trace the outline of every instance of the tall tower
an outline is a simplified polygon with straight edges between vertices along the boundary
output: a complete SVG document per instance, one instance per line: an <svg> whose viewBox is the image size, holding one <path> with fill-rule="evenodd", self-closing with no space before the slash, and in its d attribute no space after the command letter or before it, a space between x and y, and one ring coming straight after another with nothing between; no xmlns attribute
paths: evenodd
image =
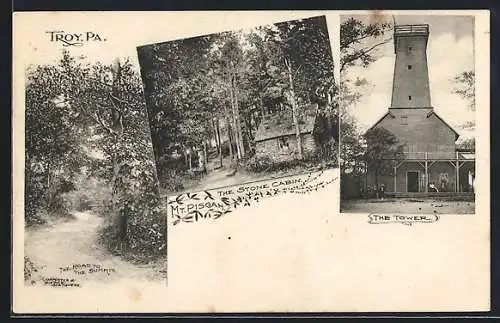
<svg viewBox="0 0 500 323"><path fill-rule="evenodd" d="M395 63L392 95L391 108L431 108L431 103L429 85L429 80L426 51L429 33L429 25L418 24L420 25L396 25L394 31L394 41L396 58Z"/></svg>

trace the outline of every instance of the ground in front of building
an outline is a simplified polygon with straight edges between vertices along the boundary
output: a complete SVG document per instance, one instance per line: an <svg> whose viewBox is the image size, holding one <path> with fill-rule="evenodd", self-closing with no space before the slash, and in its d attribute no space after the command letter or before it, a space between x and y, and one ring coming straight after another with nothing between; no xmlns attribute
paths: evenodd
<svg viewBox="0 0 500 323"><path fill-rule="evenodd" d="M475 214L475 204L474 200L458 200L451 198L422 198L395 198L375 199L363 199L347 200L341 201L341 213L377 213L416 214Z"/></svg>

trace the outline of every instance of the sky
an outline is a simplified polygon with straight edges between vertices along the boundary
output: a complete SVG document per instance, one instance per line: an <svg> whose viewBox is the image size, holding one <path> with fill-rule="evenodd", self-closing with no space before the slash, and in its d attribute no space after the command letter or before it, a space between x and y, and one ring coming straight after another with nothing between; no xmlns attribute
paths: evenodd
<svg viewBox="0 0 500 323"><path fill-rule="evenodd" d="M474 70L474 18L470 16L403 16L399 15L394 17L396 24L429 24L430 33L427 49L428 66L431 97L431 103L437 113L460 134L461 139L474 137L474 130L463 130L459 125L475 120L475 113L469 110L467 101L456 94L451 93L454 87L452 80L457 74L467 70ZM359 103L348 110L357 119L361 131L365 131L387 112L391 99L394 65L395 57L393 40L378 48L377 54L378 60L366 68L360 67L350 67L344 75L351 80L366 79L367 83L360 91L363 95ZM371 23L372 16L353 16L365 23ZM382 19L390 23L394 22L392 16L383 16ZM349 18L343 16L341 20Z"/></svg>
<svg viewBox="0 0 500 323"><path fill-rule="evenodd" d="M231 30L239 30L272 23L326 14L334 59L338 63L339 51L336 40L339 21L336 15L319 11L293 12L261 12L215 12L208 13L192 12L188 14L180 12L114 12L98 12L32 13L14 16L15 51L14 64L25 66L31 63L35 64L54 63L60 58L62 47L60 43L51 42L46 31L59 30L69 33L83 33L89 31L99 34L104 41L90 41L79 47L66 47L74 55L85 55L90 62L98 61L107 64L117 57L130 57L138 70L136 47L144 45ZM474 68L473 38L473 18L465 16L436 16L396 15L395 19L397 24L420 23L430 24L430 35L428 47L428 61L432 103L437 113L450 124L464 137L474 134L466 132L458 126L470 120L474 120L475 114L468 110L466 101L450 91L454 88L451 79L460 72ZM364 78L369 82L363 89L364 96L359 104L351 110L360 123L362 129L366 129L386 112L390 102L394 61L393 43L389 42L380 48L377 54L381 57L368 68L349 68L348 73L349 79ZM392 15L375 17L392 23ZM367 15L355 17L368 22L374 17ZM337 74L339 64L335 64Z"/></svg>
<svg viewBox="0 0 500 323"><path fill-rule="evenodd" d="M14 15L14 49L16 53L14 58L20 65L37 64L53 64L60 58L63 49L69 50L72 55L77 56L83 55L88 62L100 62L108 64L118 57L128 57L132 59L132 63L138 67L137 54L137 47L152 44L221 32L242 30L248 32L250 28L291 20L313 17L326 14L322 11L261 11L247 12L243 11L219 12L100 12L78 12L44 12L18 13ZM83 34L84 39L87 31L97 34L102 41L91 40L80 46L63 47L61 42L50 41L50 31L63 31L68 34ZM328 26L335 36L338 23L337 15L326 13Z"/></svg>

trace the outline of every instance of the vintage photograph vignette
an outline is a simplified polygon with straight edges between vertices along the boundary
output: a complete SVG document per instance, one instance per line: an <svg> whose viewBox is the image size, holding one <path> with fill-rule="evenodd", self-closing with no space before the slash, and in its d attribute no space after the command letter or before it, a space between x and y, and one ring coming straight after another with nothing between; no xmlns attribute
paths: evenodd
<svg viewBox="0 0 500 323"><path fill-rule="evenodd" d="M473 214L475 210L475 125L474 16L404 15L374 17L367 15L341 16L341 52L340 85L341 89L340 138L340 165L341 177L340 212L345 213L403 213L426 214Z"/></svg>
<svg viewBox="0 0 500 323"><path fill-rule="evenodd" d="M335 99L338 92L334 76L334 63L325 15L241 30L177 40L137 47L144 86L156 164L162 195L172 195L204 191L319 171L338 167L338 105Z"/></svg>

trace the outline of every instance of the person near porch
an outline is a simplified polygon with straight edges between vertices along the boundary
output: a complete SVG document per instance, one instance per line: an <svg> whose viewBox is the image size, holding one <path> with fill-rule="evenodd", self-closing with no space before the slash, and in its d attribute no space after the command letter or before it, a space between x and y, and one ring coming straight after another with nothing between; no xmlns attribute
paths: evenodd
<svg viewBox="0 0 500 323"><path fill-rule="evenodd" d="M472 179L472 191L475 192L475 174L473 174Z"/></svg>
<svg viewBox="0 0 500 323"><path fill-rule="evenodd" d="M384 199L385 195L385 185L383 184L381 184L380 189L380 196L382 200Z"/></svg>
<svg viewBox="0 0 500 323"><path fill-rule="evenodd" d="M429 191L434 192L439 192L439 191L435 185L434 182L431 182L429 185Z"/></svg>

